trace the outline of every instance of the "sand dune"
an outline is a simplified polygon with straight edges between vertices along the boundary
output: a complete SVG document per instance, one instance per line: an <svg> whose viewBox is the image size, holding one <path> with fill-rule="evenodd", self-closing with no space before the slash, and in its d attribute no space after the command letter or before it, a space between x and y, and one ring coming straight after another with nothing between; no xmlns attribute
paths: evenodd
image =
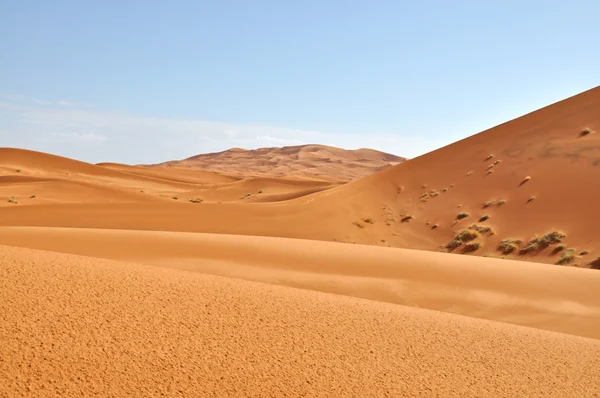
<svg viewBox="0 0 600 398"><path fill-rule="evenodd" d="M527 263L407 250L292 239L203 234L83 229L4 227L0 231L0 244L119 260L219 275L364 298L506 322L600 339L600 272Z"/></svg>
<svg viewBox="0 0 600 398"><path fill-rule="evenodd" d="M504 397L527 396L562 397L592 397L600 394L596 371L600 365L600 341L365 300L192 273L9 247L0 247L0 271L0 376L0 395L9 396L158 396L387 396Z"/></svg>
<svg viewBox="0 0 600 398"><path fill-rule="evenodd" d="M231 174L246 176L250 175L261 176L305 176L330 181L347 181L357 179L405 161L405 158L369 149L347 150L321 145L303 145L278 148L264 148L253 150L247 150L236 148L221 152L197 155L181 161L171 161L163 163L157 166L173 166L215 171Z"/></svg>
<svg viewBox="0 0 600 398"><path fill-rule="evenodd" d="M18 191L15 185L0 184L0 196L21 196L20 202L39 206L13 206L6 202L0 203L0 225L55 226L157 230L275 236L365 244L446 252L445 246L462 230L474 226L491 228L474 239L471 254L556 264L566 252L571 266L600 268L600 231L597 227L597 198L600 193L600 152L600 135L594 131L600 128L600 88L596 88L430 153L345 184L297 177L275 178L222 175L178 167L138 167L118 165L94 166L28 151L1 150L0 174L13 179L17 167L22 168L21 176L74 180L97 185L100 190L109 187L126 192L123 196L117 192L75 194L47 193L48 200L30 201L25 196L34 191L23 180ZM309 146L252 151L237 150L195 158L222 165L239 160L239 167L252 174L251 161L267 157L290 156L316 164L328 153L339 153L330 147ZM540 245L524 254L519 253L530 240L552 231L564 232L564 250L558 250L556 245ZM503 239L523 241L512 253L505 254L497 249ZM371 152L361 151L351 161L370 160ZM188 206L191 198L203 199L202 206ZM466 246L460 243L453 253L465 253ZM466 219L457 220L459 213L465 213Z"/></svg>

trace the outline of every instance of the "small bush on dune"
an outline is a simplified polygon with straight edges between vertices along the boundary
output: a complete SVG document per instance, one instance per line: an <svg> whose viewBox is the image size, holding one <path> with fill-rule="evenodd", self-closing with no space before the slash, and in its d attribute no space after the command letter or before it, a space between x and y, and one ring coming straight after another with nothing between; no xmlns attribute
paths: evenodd
<svg viewBox="0 0 600 398"><path fill-rule="evenodd" d="M588 250L584 250L580 252L580 254L581 256L589 254L589 251Z"/></svg>
<svg viewBox="0 0 600 398"><path fill-rule="evenodd" d="M489 154L485 159L485 161L487 161L493 158L494 156L493 154Z"/></svg>
<svg viewBox="0 0 600 398"><path fill-rule="evenodd" d="M34 194L29 197L31 199L35 199L36 197L36 195Z"/></svg>
<svg viewBox="0 0 600 398"><path fill-rule="evenodd" d="M460 240L454 239L453 240L446 244L445 247L447 249L451 251L461 246L462 244L462 242Z"/></svg>
<svg viewBox="0 0 600 398"><path fill-rule="evenodd" d="M16 172L19 173L23 170L20 169L17 169Z"/></svg>
<svg viewBox="0 0 600 398"><path fill-rule="evenodd" d="M466 252L473 252L480 249L482 247L482 243L479 241L475 241L467 243L466 243L464 248L463 251Z"/></svg>
<svg viewBox="0 0 600 398"><path fill-rule="evenodd" d="M580 136L586 136L592 133L593 131L589 128L585 127L587 128L585 128L580 132Z"/></svg>
<svg viewBox="0 0 600 398"><path fill-rule="evenodd" d="M360 228L364 228L365 227L364 224L361 223L357 221L353 222L353 224L354 225Z"/></svg>
<svg viewBox="0 0 600 398"><path fill-rule="evenodd" d="M468 229L464 229L460 231L459 232L454 239L456 239L462 242L468 242L476 239L480 237L480 234L476 231Z"/></svg>
<svg viewBox="0 0 600 398"><path fill-rule="evenodd" d="M468 217L469 215L469 214L465 212L462 212L458 214L456 218L457 220L461 220Z"/></svg>
<svg viewBox="0 0 600 398"><path fill-rule="evenodd" d="M518 249L522 241L518 239L504 239L499 243L498 248L499 251L506 255L511 253Z"/></svg>
<svg viewBox="0 0 600 398"><path fill-rule="evenodd" d="M482 207L485 208L492 206L495 203L492 201L487 201L485 202L484 202Z"/></svg>
<svg viewBox="0 0 600 398"><path fill-rule="evenodd" d="M483 222L489 219L490 217L490 216L486 214L487 215L483 215L479 220L479 222Z"/></svg>
<svg viewBox="0 0 600 398"><path fill-rule="evenodd" d="M598 256L594 261L590 262L590 268L600 270L600 256Z"/></svg>
<svg viewBox="0 0 600 398"><path fill-rule="evenodd" d="M8 198L8 202L11 203L17 204L18 203L15 197L13 196L12 196Z"/></svg>
<svg viewBox="0 0 600 398"><path fill-rule="evenodd" d="M490 227L477 225L475 224L469 227L469 229L476 231L483 234L495 234L494 230Z"/></svg>
<svg viewBox="0 0 600 398"><path fill-rule="evenodd" d="M520 185L522 185L526 183L531 180L531 177L529 176L527 176L521 181Z"/></svg>
<svg viewBox="0 0 600 398"><path fill-rule="evenodd" d="M537 198L534 196L532 196L528 198L527 203L529 203L535 200Z"/></svg>
<svg viewBox="0 0 600 398"><path fill-rule="evenodd" d="M553 244L560 243L566 236L565 234L559 231L554 231L547 233L541 237L535 237L529 241L525 247L520 250L521 254L526 254L543 250L544 249Z"/></svg>
<svg viewBox="0 0 600 398"><path fill-rule="evenodd" d="M505 204L506 202L505 200L501 200L496 204L499 206L501 206Z"/></svg>
<svg viewBox="0 0 600 398"><path fill-rule="evenodd" d="M198 198L193 198L189 200L189 202L194 203L202 203L203 201L202 199Z"/></svg>
<svg viewBox="0 0 600 398"><path fill-rule="evenodd" d="M408 222L414 218L412 215L407 215L402 218L401 217L401 222Z"/></svg>
<svg viewBox="0 0 600 398"><path fill-rule="evenodd" d="M556 264L559 265L566 265L571 263L576 260L575 249L569 248L563 253L559 259Z"/></svg>
<svg viewBox="0 0 600 398"><path fill-rule="evenodd" d="M370 224L374 224L375 222L375 220L371 218L365 218L362 220L366 223Z"/></svg>

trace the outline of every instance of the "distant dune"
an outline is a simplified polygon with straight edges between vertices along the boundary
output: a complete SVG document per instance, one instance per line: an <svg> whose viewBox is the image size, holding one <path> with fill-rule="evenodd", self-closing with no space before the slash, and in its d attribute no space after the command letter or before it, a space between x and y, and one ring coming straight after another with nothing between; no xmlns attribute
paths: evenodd
<svg viewBox="0 0 600 398"><path fill-rule="evenodd" d="M171 161L160 164L160 166L173 166L204 170L216 171L232 175L276 176L302 176L337 181L347 181L357 179L400 163L408 159L370 149L347 150L323 145L302 145L279 148L265 148L250 150L235 148L222 152L197 155L181 161Z"/></svg>
<svg viewBox="0 0 600 398"><path fill-rule="evenodd" d="M168 269L0 246L0 387L1 396L209 396L280 397L285 396L410 397L592 397L600 394L596 371L600 366L600 341L372 301Z"/></svg>

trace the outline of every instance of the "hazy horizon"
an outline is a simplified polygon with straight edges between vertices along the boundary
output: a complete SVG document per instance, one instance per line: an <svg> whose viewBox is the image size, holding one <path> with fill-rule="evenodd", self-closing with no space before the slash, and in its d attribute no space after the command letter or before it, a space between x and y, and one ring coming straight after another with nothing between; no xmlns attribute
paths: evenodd
<svg viewBox="0 0 600 398"><path fill-rule="evenodd" d="M600 4L588 0L569 3L533 1L522 4L516 0L492 5L467 0L452 5L436 0L407 5L387 0L353 5L338 1L277 4L266 2L201 3L182 1L172 5L156 2L122 4L113 0L90 5L71 1L37 4L26 2L0 4L0 48L4 59L0 66L0 146L33 149L90 162L155 163L238 147L248 149L308 144L330 145L347 149L372 148L410 159L597 86L595 36L586 32L600 11Z"/></svg>

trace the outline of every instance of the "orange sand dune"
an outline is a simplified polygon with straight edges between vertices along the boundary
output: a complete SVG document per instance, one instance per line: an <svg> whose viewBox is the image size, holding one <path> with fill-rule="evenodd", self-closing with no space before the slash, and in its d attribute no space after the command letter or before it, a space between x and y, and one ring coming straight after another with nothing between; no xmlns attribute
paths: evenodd
<svg viewBox="0 0 600 398"><path fill-rule="evenodd" d="M452 252L552 263L565 260L571 266L600 268L600 235L597 199L600 193L600 138L600 91L599 87L422 156L342 185L322 181L294 179L245 178L232 182L198 184L209 175L205 171L196 178L176 167L142 167L139 173L91 165L85 166L119 175L90 177L85 181L118 188L138 195L140 203L132 203L129 196L120 203L107 203L100 195L91 200L72 200L81 203L31 206L15 206L4 202L0 208L0 226L53 226L219 233L289 237L440 251L449 251L445 247L462 230L475 225L491 229L473 236L469 247L460 241ZM320 159L323 147L284 147L278 152L263 150L251 159L261 154L296 156L300 159ZM566 234L559 251L557 243L532 245L526 253L520 254L531 239L552 231ZM505 239L520 240L510 254L498 252L498 243ZM1 156L0 167L17 167L18 156L23 156L24 151L12 155L12 163ZM234 150L229 154L211 154L208 159L231 158L248 151ZM11 188L0 184L0 195L11 198ZM50 159L49 155L26 153L31 162L37 162L37 156ZM205 200L200 206L186 202L195 197ZM153 203L141 203L146 195L152 196ZM47 170L60 168L48 160ZM147 170L159 170L160 175L149 176ZM61 168L66 159L54 159ZM457 216L464 211L466 218L459 221ZM242 162L240 167L251 170L247 163ZM80 167L79 163L69 163L69 167Z"/></svg>
<svg viewBox="0 0 600 398"><path fill-rule="evenodd" d="M260 396L463 397L510 397L527 396L560 397L590 397L600 395L597 373L600 363L600 341L365 300L186 272L1 246L0 251L0 396Z"/></svg>
<svg viewBox="0 0 600 398"><path fill-rule="evenodd" d="M401 157L369 149L347 150L321 145L303 145L278 148L264 148L253 150L247 150L236 148L221 152L197 155L181 161L172 161L163 163L157 166L173 166L215 171L245 176L251 175L262 176L305 176L335 181L347 181L357 179L402 162L407 159Z"/></svg>
<svg viewBox="0 0 600 398"><path fill-rule="evenodd" d="M188 201L195 198L215 202L226 202L230 201L261 202L279 201L299 197L340 185L341 184L305 178L234 177L210 172L177 168L151 168L112 164L93 165L44 153L8 148L0 148L0 195L10 198L14 196L19 204L77 203L134 202L167 202L175 200ZM1 201L0 206L9 206L8 201Z"/></svg>
<svg viewBox="0 0 600 398"><path fill-rule="evenodd" d="M119 260L219 275L364 298L506 322L600 339L600 272L530 263L407 250L292 239L159 232L86 229L0 227L0 244Z"/></svg>

